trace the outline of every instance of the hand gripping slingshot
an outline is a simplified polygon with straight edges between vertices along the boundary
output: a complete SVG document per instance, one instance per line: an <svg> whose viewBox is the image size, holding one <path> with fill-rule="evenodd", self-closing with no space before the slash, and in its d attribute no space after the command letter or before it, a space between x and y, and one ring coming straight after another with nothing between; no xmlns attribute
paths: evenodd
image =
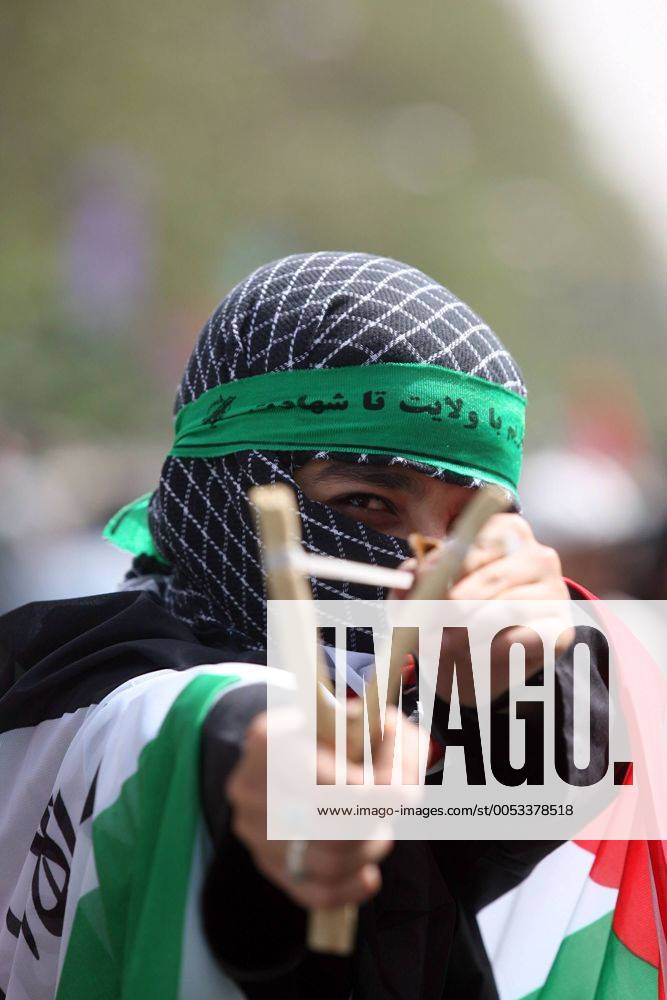
<svg viewBox="0 0 667 1000"><path fill-rule="evenodd" d="M284 484L252 488L249 498L255 514L262 547L269 599L299 601L298 630L305 637L315 633L315 615L308 577L348 581L409 591L408 599L427 601L446 599L450 589L458 577L466 555L479 533L490 517L508 509L507 492L495 486L482 487L461 513L431 570L416 580L412 573L306 553L301 544L301 524L293 491ZM343 955L352 953L356 934L357 908L353 904L337 908L310 912L308 928L308 946L314 951ZM319 647L316 653L317 687L317 740L333 746L335 737L335 709L333 701L326 692L331 692L331 685ZM412 629L400 629L392 645L386 703L396 705L399 697L402 665L414 648L415 634ZM377 695L377 677L370 682L367 704L371 745L378 740L380 732L379 699ZM362 719L348 708L348 753L363 744ZM292 652L285 649L281 661L288 664Z"/></svg>

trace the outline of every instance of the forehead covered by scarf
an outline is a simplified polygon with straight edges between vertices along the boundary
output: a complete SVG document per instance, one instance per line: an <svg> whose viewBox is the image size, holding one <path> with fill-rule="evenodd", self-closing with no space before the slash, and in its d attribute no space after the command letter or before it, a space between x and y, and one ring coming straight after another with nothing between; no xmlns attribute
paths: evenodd
<svg viewBox="0 0 667 1000"><path fill-rule="evenodd" d="M293 479L296 468L312 457L407 466L444 480L474 486L483 481L498 482L514 492L520 468L525 390L520 370L489 327L457 297L419 271L395 261L362 253L320 253L289 257L259 268L225 298L200 334L175 400L176 434L173 449L164 464L158 488L146 504L153 550L171 567L165 576L164 599L173 613L196 627L228 630L247 649L265 646L265 590L248 490L255 485L284 481L296 490L307 548L314 552L394 567L410 554L404 541L379 533L304 496ZM152 549L141 526L141 507L134 507L118 518L107 536L137 552ZM383 597L381 590L313 580L315 598Z"/></svg>

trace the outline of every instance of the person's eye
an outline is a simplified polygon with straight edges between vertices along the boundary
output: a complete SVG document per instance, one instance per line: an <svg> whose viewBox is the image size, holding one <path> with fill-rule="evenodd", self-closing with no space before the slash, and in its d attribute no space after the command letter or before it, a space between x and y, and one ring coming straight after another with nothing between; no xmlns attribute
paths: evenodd
<svg viewBox="0 0 667 1000"><path fill-rule="evenodd" d="M389 500L377 494L359 492L340 495L332 498L327 502L331 505L352 507L359 510L372 511L387 513L396 514L396 508Z"/></svg>

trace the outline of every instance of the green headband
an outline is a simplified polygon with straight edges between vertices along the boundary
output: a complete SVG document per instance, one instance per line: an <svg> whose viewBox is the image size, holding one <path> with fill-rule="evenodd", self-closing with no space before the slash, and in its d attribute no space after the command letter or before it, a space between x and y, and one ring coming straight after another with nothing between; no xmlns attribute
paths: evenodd
<svg viewBox="0 0 667 1000"><path fill-rule="evenodd" d="M389 363L326 369L302 369L257 375L213 388L182 408L175 419L175 441L170 454L181 458L222 456L239 451L320 451L385 455L425 463L435 468L497 484L516 494L521 467L526 399L486 379L434 365ZM123 548L155 554L154 546L147 547L146 497L117 513L105 530L105 536Z"/></svg>

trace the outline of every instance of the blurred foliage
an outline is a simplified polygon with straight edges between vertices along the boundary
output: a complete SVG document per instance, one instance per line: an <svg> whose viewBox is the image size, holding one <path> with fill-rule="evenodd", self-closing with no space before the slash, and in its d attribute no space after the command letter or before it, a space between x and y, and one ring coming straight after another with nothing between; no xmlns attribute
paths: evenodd
<svg viewBox="0 0 667 1000"><path fill-rule="evenodd" d="M667 433L661 370L653 361L664 334L643 245L631 214L585 161L564 109L548 89L515 17L496 0L414 4L385 0L144 0L68 0L56 5L16 0L5 8L2 42L4 170L2 214L10 233L0 252L0 315L3 363L0 375L0 423L38 443L77 437L99 438L132 432L167 439L172 390L198 329L221 296L252 267L284 253L315 249L358 249L394 256L421 267L469 301L490 322L522 363L532 393L532 439L552 436L559 386L578 364L594 365L601 356L628 368L662 433ZM149 243L142 294L123 313L103 308L93 317L74 308L67 273L72 214L90 157L132 165L124 181L143 212Z"/></svg>

